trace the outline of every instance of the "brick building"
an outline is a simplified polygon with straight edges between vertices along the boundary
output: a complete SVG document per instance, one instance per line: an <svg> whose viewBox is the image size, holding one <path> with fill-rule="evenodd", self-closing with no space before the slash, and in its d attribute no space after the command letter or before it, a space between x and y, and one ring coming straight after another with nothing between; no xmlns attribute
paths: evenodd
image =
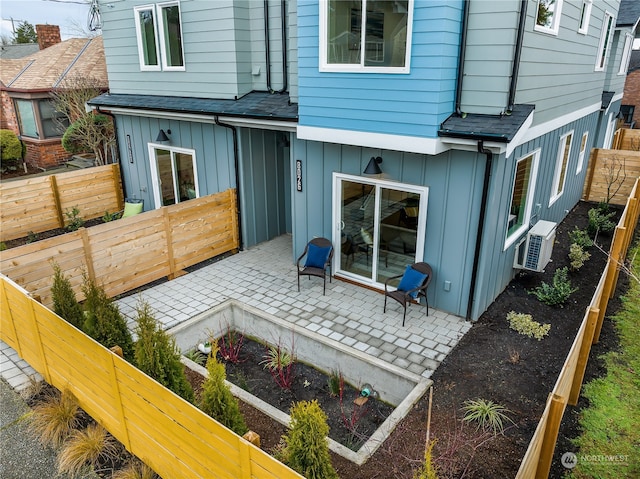
<svg viewBox="0 0 640 479"><path fill-rule="evenodd" d="M633 128L640 128L640 50L633 50L631 56L626 78L623 97L621 107L621 113L625 116L624 121L625 126Z"/></svg>

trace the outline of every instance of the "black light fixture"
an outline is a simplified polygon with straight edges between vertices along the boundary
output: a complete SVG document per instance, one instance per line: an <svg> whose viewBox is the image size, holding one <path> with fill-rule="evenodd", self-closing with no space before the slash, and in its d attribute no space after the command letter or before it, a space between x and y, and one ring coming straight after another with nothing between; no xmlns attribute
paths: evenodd
<svg viewBox="0 0 640 479"><path fill-rule="evenodd" d="M371 157L371 158L368 164L363 172L363 174L370 175L378 175L382 173L382 171L379 165L383 160L382 158L378 156L379 157Z"/></svg>
<svg viewBox="0 0 640 479"><path fill-rule="evenodd" d="M170 141L167 135L167 134L171 134L171 130L169 129L168 128L166 132L162 129L161 128L156 138L156 142L163 144L168 144Z"/></svg>

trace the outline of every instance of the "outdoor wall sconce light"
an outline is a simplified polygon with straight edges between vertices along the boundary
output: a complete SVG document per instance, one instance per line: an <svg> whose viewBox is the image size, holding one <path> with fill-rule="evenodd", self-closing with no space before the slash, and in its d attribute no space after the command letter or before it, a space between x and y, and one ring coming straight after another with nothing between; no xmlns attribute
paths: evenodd
<svg viewBox="0 0 640 479"><path fill-rule="evenodd" d="M363 170L363 174L370 175L378 175L382 173L382 171L379 165L383 160L382 158L378 156L379 157L371 157L371 158L364 171Z"/></svg>
<svg viewBox="0 0 640 479"><path fill-rule="evenodd" d="M156 138L156 142L163 144L168 144L170 141L169 136L168 138L167 134L171 135L171 130L169 129L168 128L166 132L162 129L161 128Z"/></svg>

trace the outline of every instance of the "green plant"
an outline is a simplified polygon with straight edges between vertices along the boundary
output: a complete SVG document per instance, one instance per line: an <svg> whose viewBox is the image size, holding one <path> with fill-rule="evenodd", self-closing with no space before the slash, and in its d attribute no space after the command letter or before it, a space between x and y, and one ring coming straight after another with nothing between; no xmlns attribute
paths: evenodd
<svg viewBox="0 0 640 479"><path fill-rule="evenodd" d="M429 443L425 450L424 461L421 465L419 469L414 473L413 479L437 479L437 469L433 463L432 451L436 441L434 440L429 442Z"/></svg>
<svg viewBox="0 0 640 479"><path fill-rule="evenodd" d="M588 252L584 251L583 247L573 242L570 246L569 256L570 262L570 266L572 271L576 271L580 269L584 264L591 256Z"/></svg>
<svg viewBox="0 0 640 479"><path fill-rule="evenodd" d="M199 404L199 408L204 412L239 435L245 434L248 430L236 399L232 394L225 382L226 376L225 366L217 360L218 347L217 343L213 343L212 347L212 351L207 362L208 377L203 384L203 389Z"/></svg>
<svg viewBox="0 0 640 479"><path fill-rule="evenodd" d="M8 249L6 243L4 242L0 242L0 251L4 251Z"/></svg>
<svg viewBox="0 0 640 479"><path fill-rule="evenodd" d="M76 299L76 296L70 281L63 273L58 263L52 262L52 266L54 271L53 282L51 290L52 294L54 312L77 328L82 329L85 318L82 307Z"/></svg>
<svg viewBox="0 0 640 479"><path fill-rule="evenodd" d="M289 432L283 438L284 443L279 454L284 463L308 479L337 479L338 475L332 465L329 453L328 443L326 437L329 432L326 415L322 410L316 399L312 401L301 401L293 405L290 411L291 422Z"/></svg>
<svg viewBox="0 0 640 479"><path fill-rule="evenodd" d="M29 431L39 438L42 444L56 448L59 447L80 424L80 407L78 402L74 395L68 390L65 390L61 393L54 391L46 394L45 398L39 401L32 409L29 425Z"/></svg>
<svg viewBox="0 0 640 479"><path fill-rule="evenodd" d="M333 370L329 376L327 383L328 388L331 396L335 397L339 396L341 392L341 388L344 382L342 378L342 373L339 371Z"/></svg>
<svg viewBox="0 0 640 479"><path fill-rule="evenodd" d="M224 361L230 362L236 364L240 362L240 353L244 340L243 334L233 331L229 325L227 325L226 333L221 336L218 342L219 352Z"/></svg>
<svg viewBox="0 0 640 479"><path fill-rule="evenodd" d="M593 208L588 211L588 224L587 231L591 236L595 236L598 232L609 233L613 231L615 227L615 223L611 219L615 214L615 212L609 212L605 211L601 208Z"/></svg>
<svg viewBox="0 0 640 479"><path fill-rule="evenodd" d="M4 165L8 162L22 158L22 144L16 134L11 130L5 129L0 129L0 162Z"/></svg>
<svg viewBox="0 0 640 479"><path fill-rule="evenodd" d="M29 231L27 234L27 244L29 244L38 241L39 238L37 233L33 232L34 231Z"/></svg>
<svg viewBox="0 0 640 479"><path fill-rule="evenodd" d="M264 359L258 364L264 364L264 368L268 369L277 384L284 389L289 389L294 379L293 368L295 361L295 356L286 350L279 344L276 346L268 346L266 353L263 357Z"/></svg>
<svg viewBox="0 0 640 479"><path fill-rule="evenodd" d="M569 233L569 239L572 244L577 244L584 249L590 248L593 244L593 241L586 230L578 229L580 228L575 227L573 231Z"/></svg>
<svg viewBox="0 0 640 479"><path fill-rule="evenodd" d="M573 288L569 279L568 278L568 269L566 266L555 271L551 285L545 282L528 293L535 295L537 299L545 304L552 306L562 306L573 292L577 291L577 288Z"/></svg>
<svg viewBox="0 0 640 479"><path fill-rule="evenodd" d="M512 311L507 314L507 319L509 322L510 328L521 334L541 340L547 335L550 329L551 324L541 324L533 320L531 314L517 313ZM519 355L515 363L519 360Z"/></svg>
<svg viewBox="0 0 640 479"><path fill-rule="evenodd" d="M207 355L196 349L192 350L190 350L184 354L185 357L192 361L201 366L205 366L207 361Z"/></svg>
<svg viewBox="0 0 640 479"><path fill-rule="evenodd" d="M113 474L111 479L159 479L159 476L148 466L140 460L135 457L127 463L124 467Z"/></svg>
<svg viewBox="0 0 640 479"><path fill-rule="evenodd" d="M141 300L136 307L137 314L136 321L136 331L138 339L135 344L135 359L137 367L151 377L189 402L194 402L194 395L193 390L185 375L184 367L180 360L180 353L173 338L166 333L159 322L155 319L148 303Z"/></svg>
<svg viewBox="0 0 640 479"><path fill-rule="evenodd" d="M65 211L65 215L67 218L67 224L65 228L68 232L76 231L84 225L85 221L79 216L80 210L76 207L71 208Z"/></svg>
<svg viewBox="0 0 640 479"><path fill-rule="evenodd" d="M57 460L58 472L67 474L72 477L77 477L86 470L93 471L101 460L108 460L117 457L119 450L117 443L104 427L96 423L92 423L83 430L74 430L59 452Z"/></svg>
<svg viewBox="0 0 640 479"><path fill-rule="evenodd" d="M109 211L105 211L105 213L101 218L104 223L110 222L119 219L121 215L121 212L116 212L110 213Z"/></svg>
<svg viewBox="0 0 640 479"><path fill-rule="evenodd" d="M473 422L477 423L477 429L481 429L484 431L490 431L495 435L504 433L505 422L513 422L507 415L510 411L503 406L492 401L479 398L474 400L466 400L462 408L464 412L463 421L469 423Z"/></svg>

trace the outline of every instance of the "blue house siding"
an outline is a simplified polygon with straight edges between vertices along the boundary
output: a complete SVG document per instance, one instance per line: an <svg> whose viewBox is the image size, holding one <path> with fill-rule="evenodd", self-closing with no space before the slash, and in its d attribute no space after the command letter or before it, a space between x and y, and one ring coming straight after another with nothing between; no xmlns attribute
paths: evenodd
<svg viewBox="0 0 640 479"><path fill-rule="evenodd" d="M453 112L454 103L462 5L462 1L415 2L414 11L410 74L319 72L319 3L312 1L299 2L298 16L299 125L307 126L436 138L439 125Z"/></svg>

